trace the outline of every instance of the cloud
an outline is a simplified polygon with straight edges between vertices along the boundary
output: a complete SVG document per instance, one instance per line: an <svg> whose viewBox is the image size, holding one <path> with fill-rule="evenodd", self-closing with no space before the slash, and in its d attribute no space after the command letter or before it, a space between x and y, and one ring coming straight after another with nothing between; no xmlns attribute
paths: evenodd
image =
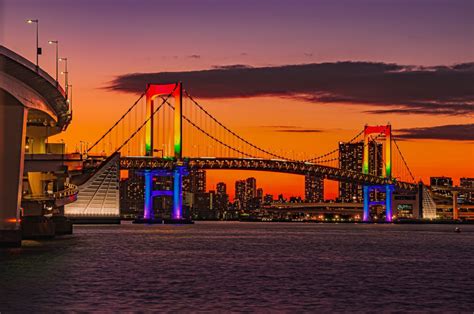
<svg viewBox="0 0 474 314"><path fill-rule="evenodd" d="M213 64L212 69L224 70L228 70L245 69L249 69L254 68L248 65L239 64L235 64L233 65L214 65Z"/></svg>
<svg viewBox="0 0 474 314"><path fill-rule="evenodd" d="M190 58L195 59L199 59L202 57L200 55L194 54L187 57Z"/></svg>
<svg viewBox="0 0 474 314"><path fill-rule="evenodd" d="M136 73L120 75L111 82L107 88L111 90L140 93L149 82L183 81L187 89L197 98L228 98L266 96L288 97L316 103L336 103L374 106L369 112L376 114L418 114L441 115L473 115L474 109L474 63L467 63L450 66L439 66L429 67L367 62L336 62L327 63L276 66L268 67L253 67L243 64L219 66L206 70L182 72Z"/></svg>
<svg viewBox="0 0 474 314"><path fill-rule="evenodd" d="M445 125L430 127L419 128L401 129L397 130L396 138L407 139L432 139L443 140L466 141L474 141L474 124L462 124L460 125Z"/></svg>

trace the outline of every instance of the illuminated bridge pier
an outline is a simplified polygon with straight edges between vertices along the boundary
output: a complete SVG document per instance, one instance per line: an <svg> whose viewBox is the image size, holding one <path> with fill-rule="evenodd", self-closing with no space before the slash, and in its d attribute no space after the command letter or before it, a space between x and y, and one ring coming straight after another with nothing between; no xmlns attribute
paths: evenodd
<svg viewBox="0 0 474 314"><path fill-rule="evenodd" d="M175 102L174 111L173 126L174 142L173 140L174 152L174 157L168 157L177 161L170 170L156 168L139 172L139 174L144 176L145 185L144 194L144 212L143 219L138 219L134 222L143 223L161 223L162 219L155 219L153 204L153 198L160 196L168 196L172 197L172 207L170 219L164 219L163 222L168 223L191 223L190 219L183 216L183 194L182 187L183 176L188 174L186 165L183 163L182 154L182 144L183 138L182 133L183 129L182 124L182 96L183 94L181 81L173 84L148 84L146 94L146 129L145 150L146 156L152 157L155 151L154 144L154 138L157 134L156 122L154 116L157 109L155 107L155 99L163 95L167 95L173 97ZM173 190L153 190L153 176L164 176L173 178Z"/></svg>
<svg viewBox="0 0 474 314"><path fill-rule="evenodd" d="M381 175L377 173L378 163L384 161L384 172L381 176L389 180L391 179L392 166L392 152L391 125L381 126L368 126L366 125L364 129L364 141L363 164L362 172L365 174ZM363 185L363 202L364 206L363 217L363 222L367 222L371 221L370 210L371 206L385 206L385 222L392 222L393 212L392 203L393 205L393 196L394 186L388 183L383 185ZM373 150L374 161L371 169L369 161L369 154L370 144L371 140L374 143ZM376 143L379 136L385 136L384 153L379 150L380 144ZM385 195L385 201L374 200L379 192L384 193ZM375 134L378 136L371 139L371 134Z"/></svg>

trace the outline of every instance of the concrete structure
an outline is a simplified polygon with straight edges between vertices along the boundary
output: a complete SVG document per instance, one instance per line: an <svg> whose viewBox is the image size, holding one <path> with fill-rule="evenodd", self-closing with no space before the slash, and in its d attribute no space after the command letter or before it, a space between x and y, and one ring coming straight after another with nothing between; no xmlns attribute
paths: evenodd
<svg viewBox="0 0 474 314"><path fill-rule="evenodd" d="M76 202L65 206L65 216L72 219L85 221L86 220L92 221L97 220L97 221L118 220L120 217L119 203L120 199L119 192L119 183L120 177L119 164L120 154L114 154L101 164L93 173L88 175L84 178L77 178L77 184L80 192Z"/></svg>
<svg viewBox="0 0 474 314"><path fill-rule="evenodd" d="M35 65L7 48L0 46L0 245L17 246L21 244L20 215L20 207L22 196L22 182L24 167L25 150L27 147L30 154L44 154L47 150L47 138L64 130L71 120L70 108L63 90L56 86L55 80ZM56 181L55 174L39 171L27 173L29 191L32 197L38 198L46 195L45 182ZM57 185L53 191L58 189Z"/></svg>

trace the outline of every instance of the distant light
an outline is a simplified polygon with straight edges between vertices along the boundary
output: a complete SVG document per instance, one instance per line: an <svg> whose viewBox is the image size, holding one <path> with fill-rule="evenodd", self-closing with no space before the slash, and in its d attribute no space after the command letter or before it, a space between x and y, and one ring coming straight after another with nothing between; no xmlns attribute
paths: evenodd
<svg viewBox="0 0 474 314"><path fill-rule="evenodd" d="M38 23L38 20L36 19L28 19L26 22L29 24L34 23Z"/></svg>
<svg viewBox="0 0 474 314"><path fill-rule="evenodd" d="M50 44L56 44L59 42L56 40L51 40L47 42Z"/></svg>

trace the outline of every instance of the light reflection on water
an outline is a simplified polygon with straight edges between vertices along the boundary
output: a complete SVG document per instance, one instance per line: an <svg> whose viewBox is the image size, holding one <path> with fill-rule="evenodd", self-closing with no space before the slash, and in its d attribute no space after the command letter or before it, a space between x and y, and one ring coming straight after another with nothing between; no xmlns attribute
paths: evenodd
<svg viewBox="0 0 474 314"><path fill-rule="evenodd" d="M166 225L145 226L141 225L75 226L75 235L50 241L24 241L23 248L0 251L0 312L16 311L95 310L121 311L126 310L211 311L303 311L326 310L350 311L381 310L409 310L472 311L474 307L474 226L462 226L462 233L453 233L454 225L384 225L200 222L193 225L174 226Z"/></svg>

